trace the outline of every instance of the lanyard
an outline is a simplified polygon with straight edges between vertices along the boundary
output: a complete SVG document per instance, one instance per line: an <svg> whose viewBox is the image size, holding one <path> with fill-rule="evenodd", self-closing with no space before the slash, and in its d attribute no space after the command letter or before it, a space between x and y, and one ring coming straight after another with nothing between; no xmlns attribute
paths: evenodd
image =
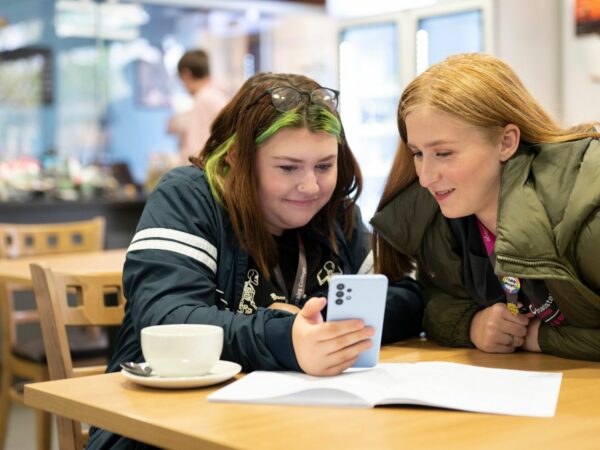
<svg viewBox="0 0 600 450"><path fill-rule="evenodd" d="M305 287L307 276L307 262L304 244L299 232L296 232L298 243L298 263L297 270L292 290L292 295L290 296L287 290L287 287L279 264L273 269L273 273L280 287L286 295L286 297L293 301L296 306L299 306L304 297Z"/></svg>
<svg viewBox="0 0 600 450"><path fill-rule="evenodd" d="M521 287L520 281L518 277L510 276L504 276L502 277L498 276L505 294L507 301L507 308L515 316L519 314L518 301L518 294ZM495 267L496 258L494 248L495 240L495 236L477 219L478 226L490 261L493 267Z"/></svg>
<svg viewBox="0 0 600 450"><path fill-rule="evenodd" d="M548 299L540 304L536 295L527 295L523 286L524 292L528 298L530 305L518 307L519 299L519 292L522 288L520 278L513 276L504 276L499 278L507 300L507 309L514 315L531 313L552 326L557 326L566 323L566 319L554 301L551 295L544 285L545 292L543 295ZM483 239L488 255L493 267L495 267L495 260L496 260L494 248L495 241L495 237L478 219L479 230Z"/></svg>

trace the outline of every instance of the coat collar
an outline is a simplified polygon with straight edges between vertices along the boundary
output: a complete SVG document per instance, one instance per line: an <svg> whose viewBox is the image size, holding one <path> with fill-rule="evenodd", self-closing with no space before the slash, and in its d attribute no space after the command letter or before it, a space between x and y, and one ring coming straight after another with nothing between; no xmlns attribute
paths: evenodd
<svg viewBox="0 0 600 450"><path fill-rule="evenodd" d="M574 239L583 223L600 203L600 147L597 140L583 139L569 142L536 146L522 146L514 157L508 161L503 171L498 216L496 250L497 255L522 258L531 261L545 260L559 263L564 261Z"/></svg>
<svg viewBox="0 0 600 450"><path fill-rule="evenodd" d="M583 139L576 141L535 146L522 144L513 158L508 161L503 170L498 216L496 250L498 255L530 261L550 261L560 264L583 223L600 204L600 140ZM401 192L373 217L370 224L399 252L415 257L426 243L434 229L432 225L442 222L442 234L451 235L446 221L442 217L439 207L429 192L415 182Z"/></svg>
<svg viewBox="0 0 600 450"><path fill-rule="evenodd" d="M413 257L419 253L424 239L436 217L441 216L438 204L430 193L419 185L417 180L394 198L369 221L382 237L400 252Z"/></svg>

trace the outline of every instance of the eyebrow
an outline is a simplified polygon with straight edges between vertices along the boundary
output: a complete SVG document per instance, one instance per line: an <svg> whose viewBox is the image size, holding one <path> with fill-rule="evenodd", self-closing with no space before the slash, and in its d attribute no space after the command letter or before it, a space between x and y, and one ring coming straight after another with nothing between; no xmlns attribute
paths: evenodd
<svg viewBox="0 0 600 450"><path fill-rule="evenodd" d="M287 156L274 156L273 159L276 160L290 161L291 162L300 163L304 162L304 160ZM319 162L328 161L337 158L337 154L332 154L320 159Z"/></svg>
<svg viewBox="0 0 600 450"><path fill-rule="evenodd" d="M434 147L438 145L442 145L453 144L457 142L458 141L452 140L448 140L440 139L438 140L433 141L426 143L423 147L425 148ZM418 147L413 144L407 142L407 146L412 149L417 149Z"/></svg>

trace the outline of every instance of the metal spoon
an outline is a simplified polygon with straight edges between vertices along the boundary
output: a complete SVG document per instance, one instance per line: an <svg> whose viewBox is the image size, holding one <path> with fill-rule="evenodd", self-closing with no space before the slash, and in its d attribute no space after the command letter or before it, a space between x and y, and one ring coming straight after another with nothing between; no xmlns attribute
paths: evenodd
<svg viewBox="0 0 600 450"><path fill-rule="evenodd" d="M152 368L145 364L141 364L133 362L125 362L120 364L121 368L130 373L137 375L146 377L151 376L152 372Z"/></svg>

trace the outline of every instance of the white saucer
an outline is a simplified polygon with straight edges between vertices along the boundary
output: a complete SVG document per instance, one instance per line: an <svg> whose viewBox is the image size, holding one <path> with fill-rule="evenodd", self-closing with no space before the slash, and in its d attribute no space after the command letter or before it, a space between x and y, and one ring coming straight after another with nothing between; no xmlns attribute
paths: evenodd
<svg viewBox="0 0 600 450"><path fill-rule="evenodd" d="M170 378L172 377L163 377L156 375L151 375L146 377L133 374L121 369L121 374L128 379L138 384L151 387L173 389L178 389L187 388L208 386L228 380L240 372L242 367L239 364L232 362L220 360L209 373L199 376ZM142 367L147 363L141 363Z"/></svg>

